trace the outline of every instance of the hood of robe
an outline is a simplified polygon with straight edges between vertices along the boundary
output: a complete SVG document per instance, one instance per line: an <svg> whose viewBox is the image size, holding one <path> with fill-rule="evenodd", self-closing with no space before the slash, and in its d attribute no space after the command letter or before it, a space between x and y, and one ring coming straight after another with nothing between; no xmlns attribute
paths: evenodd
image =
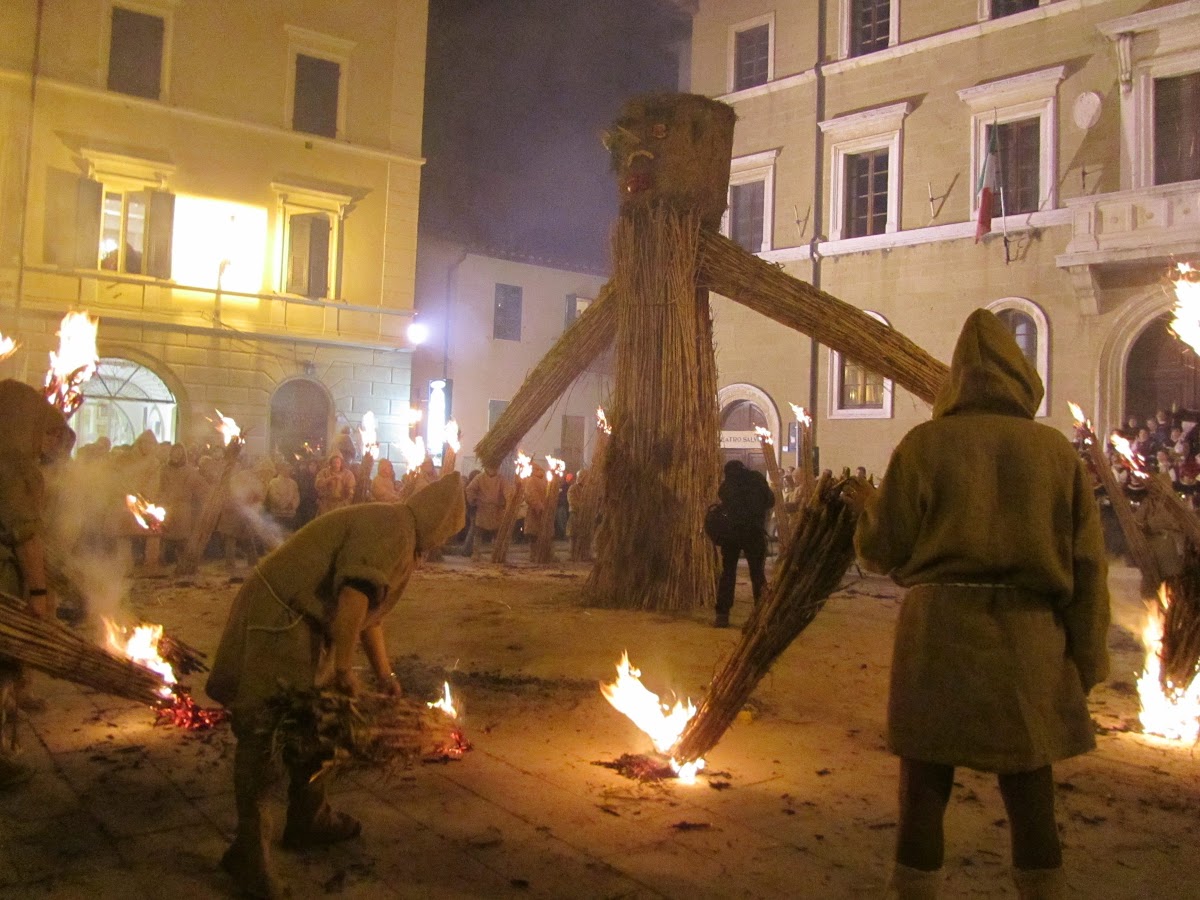
<svg viewBox="0 0 1200 900"><path fill-rule="evenodd" d="M460 473L451 473L419 490L405 503L413 511L416 521L418 551L441 545L465 526L465 502L463 482Z"/></svg>
<svg viewBox="0 0 1200 900"><path fill-rule="evenodd" d="M37 389L11 378L0 382L0 460L25 456L37 460L41 457L43 435L49 432L55 432L58 438L58 450L70 449L74 435L61 411L48 402Z"/></svg>
<svg viewBox="0 0 1200 900"><path fill-rule="evenodd" d="M960 333L953 355L949 376L936 397L933 412L933 418L966 413L987 413L1033 419L1044 395L1043 384L1034 366L1029 363L1006 326L991 312L977 308L967 319Z"/></svg>

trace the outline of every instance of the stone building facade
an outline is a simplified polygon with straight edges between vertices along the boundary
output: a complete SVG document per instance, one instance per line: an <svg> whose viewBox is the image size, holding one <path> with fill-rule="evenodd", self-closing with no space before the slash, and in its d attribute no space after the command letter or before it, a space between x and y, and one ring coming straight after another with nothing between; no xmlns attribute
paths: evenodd
<svg viewBox="0 0 1200 900"><path fill-rule="evenodd" d="M100 374L88 385L89 400L73 422L83 442L103 434L120 443L149 428L168 441L206 441L216 409L243 425L253 453L327 447L334 431L374 411L386 453L405 422L411 389L411 346L406 336L414 301L427 10L426 0L262 0L238 4L145 0L11 0L0 5L0 329L21 341L21 350L0 366L0 375L39 382L60 320L68 309L84 309L99 320Z"/></svg>
<svg viewBox="0 0 1200 900"><path fill-rule="evenodd" d="M1079 402L1101 431L1161 407L1200 408L1195 355L1165 330L1174 295L1166 276L1176 262L1200 263L1200 2L1089 0L700 0L693 22L692 90L731 103L738 115L726 229L737 241L788 271L877 316L947 362L963 319L976 307L992 308L1008 323L1047 384L1041 420L1070 433L1069 401ZM792 402L813 412L821 467L865 466L880 475L892 447L910 427L929 416L928 406L870 372L870 360L850 360L719 298L714 303L724 428L733 439L752 422L768 426L786 448ZM1005 207L977 242L980 172L994 135Z"/></svg>

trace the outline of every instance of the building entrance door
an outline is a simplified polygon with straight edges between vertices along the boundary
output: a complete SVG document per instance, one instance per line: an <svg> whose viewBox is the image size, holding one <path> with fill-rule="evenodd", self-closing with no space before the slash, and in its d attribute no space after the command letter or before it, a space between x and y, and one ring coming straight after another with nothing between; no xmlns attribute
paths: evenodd
<svg viewBox="0 0 1200 900"><path fill-rule="evenodd" d="M1200 410L1200 378L1197 371L1198 363L1196 352L1169 331L1170 316L1164 315L1149 324L1134 343L1129 355L1126 371L1124 406L1120 420L1123 424L1129 416L1136 416L1140 422L1154 416L1158 410Z"/></svg>
<svg viewBox="0 0 1200 900"><path fill-rule="evenodd" d="M102 437L108 438L113 446L130 444L145 431L150 430L159 442L175 442L177 429L177 400L165 382L149 368L124 358L106 357L99 360L95 374L83 387L85 401L70 423L77 433L77 446L84 446Z"/></svg>
<svg viewBox="0 0 1200 900"><path fill-rule="evenodd" d="M296 379L282 384L271 399L270 430L273 451L281 454L287 460L300 460L312 455L323 456L327 453L331 408L329 398L321 385L306 379Z"/></svg>
<svg viewBox="0 0 1200 900"><path fill-rule="evenodd" d="M721 434L722 464L735 459L741 460L749 468L766 471L759 441L755 431L756 427L768 428L767 417L759 406L748 400L736 400L722 409L720 422Z"/></svg>

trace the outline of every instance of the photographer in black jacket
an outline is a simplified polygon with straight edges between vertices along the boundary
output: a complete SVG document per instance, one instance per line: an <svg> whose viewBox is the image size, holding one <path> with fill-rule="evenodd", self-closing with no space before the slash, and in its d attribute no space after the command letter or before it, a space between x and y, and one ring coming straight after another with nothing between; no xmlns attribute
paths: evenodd
<svg viewBox="0 0 1200 900"><path fill-rule="evenodd" d="M763 473L747 468L740 460L731 460L724 465L724 477L718 491L720 505L728 519L729 531L717 542L722 558L722 571L718 585L714 627L728 627L730 611L733 605L737 566L740 555L745 554L750 574L754 601L759 602L765 580L765 562L767 550L766 517L776 501L774 495Z"/></svg>

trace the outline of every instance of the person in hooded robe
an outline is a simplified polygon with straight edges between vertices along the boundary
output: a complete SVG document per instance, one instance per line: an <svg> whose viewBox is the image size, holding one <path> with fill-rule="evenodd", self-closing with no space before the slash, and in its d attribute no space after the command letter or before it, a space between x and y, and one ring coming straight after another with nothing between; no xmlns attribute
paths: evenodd
<svg viewBox="0 0 1200 900"><path fill-rule="evenodd" d="M283 889L271 871L267 845L269 826L264 800L274 779L267 700L279 691L326 687L354 695L360 689L352 667L356 646L361 644L380 689L398 696L402 691L391 669L381 623L402 594L423 553L461 529L465 518L462 479L454 472L403 503L364 503L336 509L308 523L260 561L235 597L206 685L209 696L230 709L237 743L234 761L234 787L238 821L236 835L221 862L246 893L258 897L278 897ZM320 767L318 760L287 760L290 780L283 846L301 850L353 838L361 832L358 821L331 809L326 799L324 778L312 779Z"/></svg>
<svg viewBox="0 0 1200 900"><path fill-rule="evenodd" d="M39 391L21 382L9 379L0 381L0 591L25 602L30 612L45 619L55 616L56 602L46 574L47 488L43 467L69 453L75 438L61 411L46 401ZM18 706L32 707L39 702L25 696L25 679L22 666L13 660L0 657L0 703L5 721L14 722ZM28 772L12 757L16 747L10 746L6 737L0 734L0 788L21 782Z"/></svg>
<svg viewBox="0 0 1200 900"><path fill-rule="evenodd" d="M900 817L890 897L935 898L944 856L943 821L957 765L997 775L1009 821L1014 878L1021 898L1065 897L1065 881L1055 815L1052 763L1094 749L1095 738L1085 696L1108 673L1107 634L1110 619L1106 558L1099 515L1087 470L1069 440L1057 430L1033 421L1044 392L1041 380L1003 324L990 312L978 309L967 318L955 348L948 378L935 400L932 420L910 430L895 449L878 492L867 487L854 545L863 564L906 588L896 628L888 705L887 743L900 758Z"/></svg>

